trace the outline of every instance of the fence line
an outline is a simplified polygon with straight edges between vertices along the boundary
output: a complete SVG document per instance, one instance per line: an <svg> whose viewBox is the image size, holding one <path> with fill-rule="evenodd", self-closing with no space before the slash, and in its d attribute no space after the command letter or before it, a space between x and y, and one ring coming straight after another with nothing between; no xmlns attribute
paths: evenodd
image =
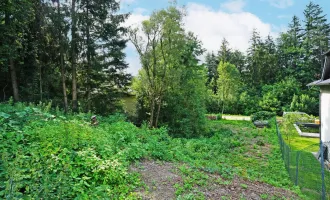
<svg viewBox="0 0 330 200"><path fill-rule="evenodd" d="M329 153L327 147L325 150L324 146L330 147L330 142L323 143L311 145L301 150L295 150L290 147L284 140L277 124L276 119L275 121L277 134L283 159L287 170L289 174L290 178L295 185L300 187L301 190L304 194L312 199L330 199L330 188L326 188L330 185L330 174L329 170L325 166L324 149L326 153L326 158L328 158L327 154ZM316 147L314 146L319 146L320 150L320 153L310 151Z"/></svg>

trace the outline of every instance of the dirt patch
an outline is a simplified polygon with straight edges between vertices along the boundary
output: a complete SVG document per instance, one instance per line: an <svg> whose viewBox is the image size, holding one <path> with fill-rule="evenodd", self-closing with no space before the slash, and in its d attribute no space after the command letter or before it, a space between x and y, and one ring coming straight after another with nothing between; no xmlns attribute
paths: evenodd
<svg viewBox="0 0 330 200"><path fill-rule="evenodd" d="M221 199L225 197L228 199L246 199L250 200L269 199L279 199L283 198L288 199L297 199L296 195L290 191L272 186L264 183L254 181L245 180L236 176L233 180L223 180L220 175L205 173L209 177L207 185L202 187L194 186L194 191L199 191L207 199ZM142 181L146 184L147 188L140 188L137 192L144 200L163 200L176 199L174 184L183 184L183 180L177 166L172 163L165 162L161 163L146 160L136 165L131 167L131 171L137 172L141 174Z"/></svg>
<svg viewBox="0 0 330 200"><path fill-rule="evenodd" d="M146 161L148 160L142 162L136 166L132 166L131 169L133 172L137 172L141 174L142 181L146 184L147 188L141 189L137 192L142 196L143 199L147 200L151 199L164 200L175 199L175 191L174 184L180 182L181 182L181 176L178 175L177 167L174 167L172 163L157 163L154 161Z"/></svg>
<svg viewBox="0 0 330 200"><path fill-rule="evenodd" d="M257 182L248 181L238 177L236 177L229 183L231 184L223 185L217 184L212 181L214 186L204 192L206 199L219 199L225 196L231 199L242 199L242 198L250 200L269 199L282 199L283 197L286 199L297 199L296 195L290 191L272 186L268 184ZM219 175L214 175L214 180L221 179Z"/></svg>

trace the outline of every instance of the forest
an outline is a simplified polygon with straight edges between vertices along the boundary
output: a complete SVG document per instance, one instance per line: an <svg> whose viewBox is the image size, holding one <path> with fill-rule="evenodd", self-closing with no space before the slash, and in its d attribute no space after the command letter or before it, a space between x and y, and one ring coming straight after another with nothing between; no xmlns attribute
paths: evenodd
<svg viewBox="0 0 330 200"><path fill-rule="evenodd" d="M172 1L167 8L153 11L149 19L134 27L123 26L131 13L120 12L120 2L115 0L1 0L0 5L0 121L1 140L0 181L0 198L47 198L87 199L94 198L135 199L134 188L141 186L138 178L128 173L130 164L144 158L166 161L183 161L198 169L226 174L227 178L237 175L290 190L290 195L302 197L300 191L293 187L284 173L275 137L266 134L274 130L274 125L260 132L252 128L250 123L228 122L210 123L205 116L212 113L220 117L224 114L243 115L249 116L260 111L270 112L280 116L286 111L298 111L319 116L319 89L306 87L308 83L320 79L324 61L324 53L330 49L330 26L326 14L319 5L311 1L304 7L302 20L294 15L285 32L280 33L276 39L269 35L263 39L256 28L252 31L248 50L244 52L232 48L224 37L217 52L211 52L205 48L196 34L184 29L185 10ZM141 68L136 76L127 73L128 65L124 51L129 43L133 44L139 56ZM245 133L245 137L254 141L251 155L258 157L254 160L244 160L242 166L237 166L239 154L251 147L244 140L235 135L238 130ZM251 171L244 171L244 167L255 167L259 157L265 162L264 167L274 163L274 169L266 168L282 179L271 175L259 168ZM126 112L123 98L134 96L134 112ZM87 124L93 114L100 120L100 127L91 127ZM192 189L177 185L177 196L188 194ZM222 161L199 152L203 150L225 160L228 165L215 166ZM203 172L198 171L200 177L192 181L205 181ZM260 153L266 147L271 149L264 158ZM180 171L188 177L190 170L182 167ZM232 160L227 154L237 156L237 160ZM219 147L214 146L219 140L223 141ZM241 188L249 187L242 183Z"/></svg>
<svg viewBox="0 0 330 200"><path fill-rule="evenodd" d="M1 69L0 80L2 101L6 101L11 97L17 102L47 103L51 101L54 108L58 106L68 112L91 112L104 115L123 111L122 98L133 94L137 99L136 112L129 117L138 125L147 120L153 128L165 125L178 130L185 134L198 134L202 120L198 118L206 113L221 113L250 115L260 110L274 112L279 115L284 111L301 111L318 116L318 90L305 85L320 78L323 62L323 55L329 48L330 28L325 14L320 6L312 2L306 5L303 19L294 16L286 31L281 33L278 38L267 37L261 38L257 29L253 31L248 50L244 52L230 48L230 45L224 37L217 53L207 51L197 36L184 30L183 23L184 11L171 5L166 9L154 12L149 20L145 21L138 27L124 27L123 24L130 14L119 13L120 3L116 1L101 0L95 1L76 0L68 1L1 1L1 43L0 48L1 56L0 65ZM124 50L128 42L133 43L139 55L142 68L136 78L126 72L127 66ZM197 126L185 131L181 125L187 121ZM198 58L205 57L204 63Z"/></svg>

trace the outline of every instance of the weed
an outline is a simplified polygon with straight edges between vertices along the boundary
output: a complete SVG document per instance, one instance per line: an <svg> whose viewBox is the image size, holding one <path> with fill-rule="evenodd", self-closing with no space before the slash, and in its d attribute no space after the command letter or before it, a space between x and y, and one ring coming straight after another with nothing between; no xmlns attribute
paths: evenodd
<svg viewBox="0 0 330 200"><path fill-rule="evenodd" d="M247 189L249 187L245 184L240 184L241 188L243 189Z"/></svg>
<svg viewBox="0 0 330 200"><path fill-rule="evenodd" d="M267 199L268 198L268 194L261 194L260 197L262 199Z"/></svg>

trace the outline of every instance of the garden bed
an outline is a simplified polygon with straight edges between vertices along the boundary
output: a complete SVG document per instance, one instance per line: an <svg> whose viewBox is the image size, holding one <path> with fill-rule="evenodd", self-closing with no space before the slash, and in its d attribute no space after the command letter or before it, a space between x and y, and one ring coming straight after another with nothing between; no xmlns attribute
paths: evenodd
<svg viewBox="0 0 330 200"><path fill-rule="evenodd" d="M308 137L319 138L320 136L319 129L315 127L317 127L319 126L318 124L308 123L295 123L294 126L298 133L301 137Z"/></svg>

